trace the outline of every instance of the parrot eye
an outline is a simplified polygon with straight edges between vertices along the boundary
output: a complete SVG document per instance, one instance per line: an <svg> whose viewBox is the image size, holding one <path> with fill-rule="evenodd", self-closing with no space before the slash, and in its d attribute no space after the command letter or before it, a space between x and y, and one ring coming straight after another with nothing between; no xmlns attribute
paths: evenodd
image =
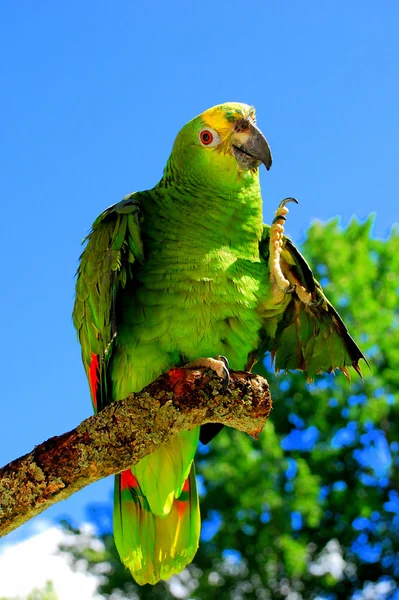
<svg viewBox="0 0 399 600"><path fill-rule="evenodd" d="M199 134L199 138L201 145L214 147L220 143L220 137L216 131L212 129L208 128L201 130Z"/></svg>
<svg viewBox="0 0 399 600"><path fill-rule="evenodd" d="M213 136L211 132L207 130L203 130L200 134L200 138L201 142L205 145L209 145L213 140Z"/></svg>

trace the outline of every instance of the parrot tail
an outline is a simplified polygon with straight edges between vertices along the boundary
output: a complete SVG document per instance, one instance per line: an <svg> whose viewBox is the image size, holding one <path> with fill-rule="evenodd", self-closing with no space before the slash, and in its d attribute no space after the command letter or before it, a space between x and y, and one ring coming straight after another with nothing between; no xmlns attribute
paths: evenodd
<svg viewBox="0 0 399 600"><path fill-rule="evenodd" d="M192 561L198 547L200 528L200 515L194 464L192 461L190 472L183 485L179 496L173 499L168 515L161 516L153 513L136 477L130 469L116 476L114 498L114 535L115 543L122 561L129 569L136 582L141 585L148 583L154 585L161 579L166 579L179 572Z"/></svg>

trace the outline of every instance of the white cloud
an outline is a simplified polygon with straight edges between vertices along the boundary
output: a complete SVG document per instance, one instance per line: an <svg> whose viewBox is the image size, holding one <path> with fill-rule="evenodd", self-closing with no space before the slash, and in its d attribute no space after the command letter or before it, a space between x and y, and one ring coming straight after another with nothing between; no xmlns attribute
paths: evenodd
<svg viewBox="0 0 399 600"><path fill-rule="evenodd" d="M81 600L92 600L99 597L94 594L98 580L94 576L79 572L74 572L68 563L67 557L61 554L57 554L59 544L66 539L64 531L59 526L49 525L45 520L35 523L33 536L13 544L3 544L0 548L0 596L26 596L34 587L42 588L48 580L52 581L59 600L70 600L75 597Z"/></svg>

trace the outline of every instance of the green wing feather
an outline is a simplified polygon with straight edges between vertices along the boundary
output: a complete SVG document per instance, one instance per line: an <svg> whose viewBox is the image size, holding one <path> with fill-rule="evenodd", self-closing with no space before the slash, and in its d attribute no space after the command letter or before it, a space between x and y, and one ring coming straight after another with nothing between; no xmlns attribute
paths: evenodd
<svg viewBox="0 0 399 600"><path fill-rule="evenodd" d="M83 363L90 380L89 370L94 356L98 357L99 371L99 385L97 397L92 399L97 411L111 400L106 364L112 353L112 343L116 333L116 298L119 291L124 288L133 275L133 266L136 260L143 261L143 248L140 232L140 208L137 194L130 194L121 201L104 211L93 224L92 230L85 240L86 244L77 273L76 296L73 314L73 320L81 344Z"/></svg>
<svg viewBox="0 0 399 600"><path fill-rule="evenodd" d="M275 362L275 370L305 370L308 380L312 380L315 374L332 371L339 369L349 378L348 367L352 367L361 375L359 359L366 359L349 333L342 319L325 295L320 284L314 277L309 265L291 241L284 236L281 257L281 267L284 274L289 276L290 281L298 282L310 295L311 299L310 303L302 302L295 290L287 295L285 301L279 306L269 307L265 315L260 354L270 351ZM267 262L269 258L270 227L265 225L260 246L261 257Z"/></svg>
<svg viewBox="0 0 399 600"><path fill-rule="evenodd" d="M137 582L142 585L148 582L154 584L160 579L181 571L193 558L198 546L200 526L200 517L193 459L198 442L199 428L188 432L182 432L161 448L115 478L114 529L115 542L122 561L131 571ZM87 244L81 257L76 286L76 296L73 318L82 348L82 358L90 383L94 408L98 411L113 399L109 365L117 332L116 303L127 284L133 280L135 262L144 260L140 228L139 194L132 194L102 213L93 224L92 230L86 239Z"/></svg>

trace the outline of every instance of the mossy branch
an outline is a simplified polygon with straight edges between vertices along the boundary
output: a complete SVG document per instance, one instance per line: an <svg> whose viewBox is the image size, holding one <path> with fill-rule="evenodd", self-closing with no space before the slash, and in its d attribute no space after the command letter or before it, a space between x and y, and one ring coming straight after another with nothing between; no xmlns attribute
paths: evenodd
<svg viewBox="0 0 399 600"><path fill-rule="evenodd" d="M98 414L91 416L70 432L51 438L38 446L31 452L0 469L0 536L5 535L57 502L65 499L84 487L104 477L124 470L155 450L179 432L207 423L215 422L230 426L255 436L262 430L271 410L271 400L268 383L264 378L246 372L230 371L231 381L228 390L223 390L223 383L218 376L209 370L199 369L172 369L138 393L131 394L125 399L111 404Z"/></svg>

